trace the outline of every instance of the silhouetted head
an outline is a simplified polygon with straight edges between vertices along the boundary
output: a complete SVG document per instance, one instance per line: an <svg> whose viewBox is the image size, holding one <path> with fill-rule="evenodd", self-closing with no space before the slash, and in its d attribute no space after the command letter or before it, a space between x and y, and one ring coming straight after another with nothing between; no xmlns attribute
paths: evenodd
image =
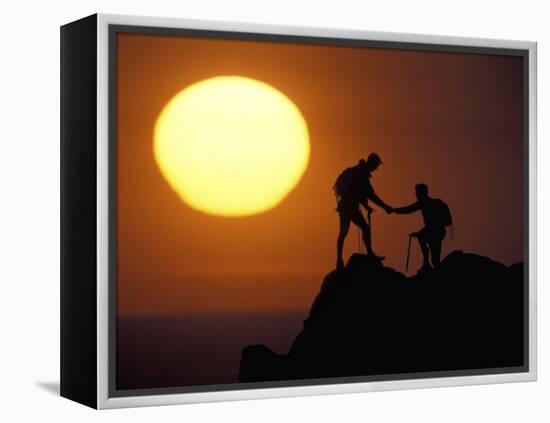
<svg viewBox="0 0 550 423"><path fill-rule="evenodd" d="M415 186L415 191L417 199L420 201L424 200L424 199L428 198L428 187L426 184L420 183Z"/></svg>
<svg viewBox="0 0 550 423"><path fill-rule="evenodd" d="M381 164L383 164L380 157L377 153L371 153L368 157L366 163L369 169L369 170L373 171L377 169L380 165Z"/></svg>

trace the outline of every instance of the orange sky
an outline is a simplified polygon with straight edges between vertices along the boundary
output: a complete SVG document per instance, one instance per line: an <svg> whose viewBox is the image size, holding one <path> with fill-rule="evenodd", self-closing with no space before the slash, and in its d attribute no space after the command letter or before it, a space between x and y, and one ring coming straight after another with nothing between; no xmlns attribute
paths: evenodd
<svg viewBox="0 0 550 423"><path fill-rule="evenodd" d="M450 205L455 222L455 239L444 241L444 254L454 249L479 253L509 264L523 260L523 172L522 127L523 65L521 57L428 52L251 41L220 40L170 36L119 34L117 38L116 188L117 192L117 312L121 315L192 314L210 312L278 311L308 309L325 274L334 268L338 221L332 187L338 173L375 150L385 163L371 179L377 192L389 205L400 206L414 201L414 184L427 182L434 197L441 197ZM299 107L309 126L312 158L300 184L275 208L260 215L238 218L213 217L193 210L184 204L164 180L154 160L152 147L154 122L166 102L188 85L217 75L239 75L263 81L283 92ZM385 264L403 271L408 233L421 227L421 215L389 216L380 210L373 214L374 249L387 257ZM352 228L346 244L346 256L357 250L357 232ZM415 245L412 266L420 265L419 251Z"/></svg>

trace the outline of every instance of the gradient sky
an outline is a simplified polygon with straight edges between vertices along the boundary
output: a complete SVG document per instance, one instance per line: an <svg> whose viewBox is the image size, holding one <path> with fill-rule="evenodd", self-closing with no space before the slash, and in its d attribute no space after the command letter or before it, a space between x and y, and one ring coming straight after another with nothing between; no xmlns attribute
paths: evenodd
<svg viewBox="0 0 550 423"><path fill-rule="evenodd" d="M443 255L455 249L478 253L510 265L523 260L523 148L523 65L521 57L449 53L252 41L222 40L170 36L123 34L117 35L117 105L116 124L117 170L117 310L120 315L163 315L238 312L264 312L308 309L320 286L323 276L334 268L338 220L332 186L339 172L376 150L384 162L371 181L380 197L394 207L414 202L414 184L421 182L429 184L432 196L442 198L449 204L455 221L455 239L444 241ZM263 214L238 218L214 217L193 210L183 203L163 178L154 159L152 147L154 122L165 104L182 89L200 80L221 75L240 75L268 83L288 96L301 109L310 130L311 156L308 169L298 186L275 208ZM421 215L389 216L379 209L373 214L373 235L375 251L388 257L384 263L403 272L408 233L422 226ZM357 232L353 226L346 243L346 256L357 250ZM412 260L413 268L420 265L420 253L415 245Z"/></svg>

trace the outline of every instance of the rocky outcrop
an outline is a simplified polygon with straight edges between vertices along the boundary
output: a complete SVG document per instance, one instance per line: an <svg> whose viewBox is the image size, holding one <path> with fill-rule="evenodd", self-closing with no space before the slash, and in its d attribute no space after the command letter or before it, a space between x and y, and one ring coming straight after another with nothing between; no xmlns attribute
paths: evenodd
<svg viewBox="0 0 550 423"><path fill-rule="evenodd" d="M480 369L521 366L524 358L524 286L523 264L508 267L482 256L455 251L447 257L436 270L409 278L369 256L354 254L341 272L333 271L326 276L301 331L295 339L287 355L278 355L262 345L249 346L243 349L239 378L241 382L372 375L381 374Z"/></svg>

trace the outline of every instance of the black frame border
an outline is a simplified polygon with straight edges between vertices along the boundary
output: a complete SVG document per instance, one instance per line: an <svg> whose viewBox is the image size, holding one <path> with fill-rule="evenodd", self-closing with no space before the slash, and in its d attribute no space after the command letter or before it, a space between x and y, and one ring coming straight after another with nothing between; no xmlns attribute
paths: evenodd
<svg viewBox="0 0 550 423"><path fill-rule="evenodd" d="M91 15L60 27L60 324L60 395L93 408L97 407L97 271L97 74L97 15Z"/></svg>

